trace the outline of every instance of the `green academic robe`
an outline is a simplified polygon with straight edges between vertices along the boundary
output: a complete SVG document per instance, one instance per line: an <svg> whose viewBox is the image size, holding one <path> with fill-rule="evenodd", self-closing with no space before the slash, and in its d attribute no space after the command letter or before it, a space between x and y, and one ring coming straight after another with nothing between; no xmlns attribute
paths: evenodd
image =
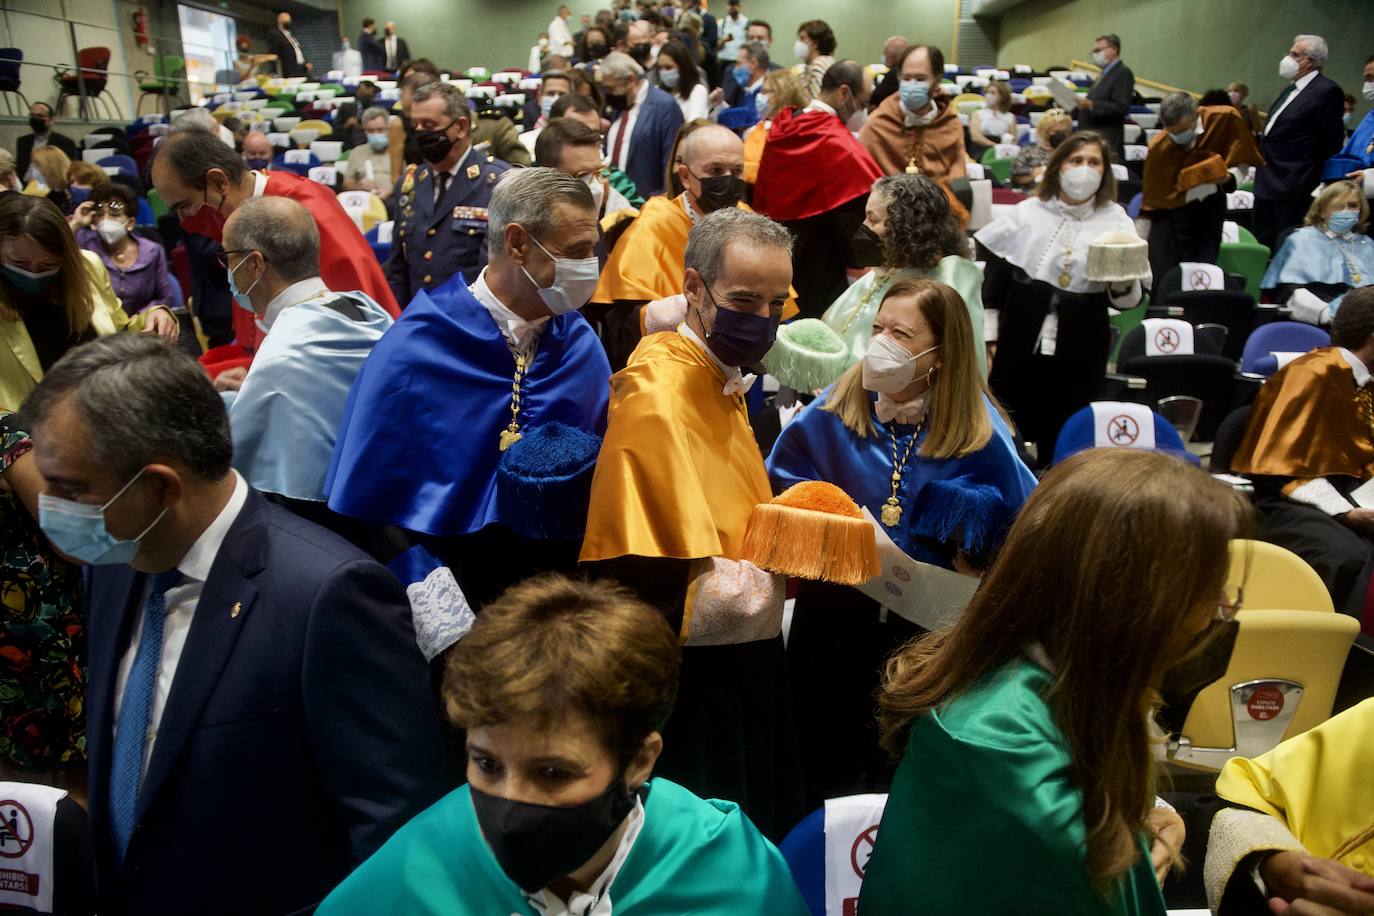
<svg viewBox="0 0 1374 916"><path fill-rule="evenodd" d="M783 858L731 801L703 800L664 778L648 782L644 825L609 892L614 916L664 916L765 913L781 916L809 916ZM504 874L480 833L467 786L461 786L409 822L326 898L317 916L373 916L381 912L423 916L537 915L517 886Z"/></svg>
<svg viewBox="0 0 1374 916"><path fill-rule="evenodd" d="M1082 793L1072 782L1071 755L1044 699L1052 676L1027 659L997 669L969 690L913 723L907 751L897 771L862 887L858 912L864 916L919 913L1038 914L1092 914L1100 916L1163 916L1166 906L1145 849L1131 870L1114 883L1105 897L1091 886L1086 875Z"/></svg>

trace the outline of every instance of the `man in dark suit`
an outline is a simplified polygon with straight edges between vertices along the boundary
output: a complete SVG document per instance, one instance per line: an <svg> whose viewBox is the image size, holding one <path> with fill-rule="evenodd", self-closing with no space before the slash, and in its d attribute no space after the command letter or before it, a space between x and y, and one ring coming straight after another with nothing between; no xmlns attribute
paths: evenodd
<svg viewBox="0 0 1374 916"><path fill-rule="evenodd" d="M1344 102L1341 88L1321 72L1328 55L1325 39L1312 35L1299 35L1280 63L1279 74L1291 81L1271 107L1262 135L1260 149L1266 164L1258 169L1254 192L1253 231L1258 241L1273 250L1282 231L1300 224L1311 202L1311 191L1318 185L1324 163L1342 147L1344 140L1342 117Z"/></svg>
<svg viewBox="0 0 1374 916"><path fill-rule="evenodd" d="M642 67L625 53L614 52L601 61L602 93L613 118L605 139L609 166L623 170L635 184L640 194L647 198L663 191L666 169L676 136L683 123L683 113L672 96L647 81Z"/></svg>
<svg viewBox="0 0 1374 916"><path fill-rule="evenodd" d="M380 71L384 69L385 63L385 54L382 43L375 34L375 21L371 17L363 19L362 30L359 35L357 46L362 58L362 67L364 71Z"/></svg>
<svg viewBox="0 0 1374 916"><path fill-rule="evenodd" d="M291 13L282 12L277 15L277 28L267 34L268 52L277 55L279 72L282 77L306 77L312 69L312 65L306 60L303 50L291 30Z"/></svg>
<svg viewBox="0 0 1374 916"><path fill-rule="evenodd" d="M454 85L433 81L416 88L408 112L424 164L409 165L397 181L392 197L397 202L393 254L384 267L387 281L398 302L405 306L420 291L434 289L459 272L472 283L488 261L488 205L493 187L509 165L473 148L471 109L462 93Z"/></svg>
<svg viewBox="0 0 1374 916"><path fill-rule="evenodd" d="M398 71L403 64L411 59L410 53L406 41L398 35L396 24L389 20L385 25L384 37L381 42L383 50L383 69L389 71Z"/></svg>
<svg viewBox="0 0 1374 916"><path fill-rule="evenodd" d="M16 172L21 183L27 182L33 148L50 145L62 150L73 162L81 159L80 149L75 141L53 129L53 109L47 102L36 101L30 104L29 124L32 133L18 137L16 148Z"/></svg>
<svg viewBox="0 0 1374 916"><path fill-rule="evenodd" d="M747 63L740 60L739 52L745 50L742 45L731 59L723 62L723 70L720 87L712 93L712 104L722 100L727 107L737 107L743 104L745 94L749 86L748 82L741 84L740 78L744 71L735 72L742 66L747 69ZM747 44L760 43L766 52L771 47L771 26L764 20L755 20L750 22L747 28ZM770 61L767 68L770 71L780 69L779 65ZM750 79L746 74L745 79Z"/></svg>
<svg viewBox="0 0 1374 916"><path fill-rule="evenodd" d="M1109 142L1116 163L1124 163L1124 120L1130 111L1134 92L1134 77L1132 72L1120 59L1120 38L1114 34L1104 34L1095 40L1092 56L1093 63L1102 69L1086 96L1078 99L1078 125L1080 129L1089 129L1100 132Z"/></svg>
<svg viewBox="0 0 1374 916"><path fill-rule="evenodd" d="M350 871L445 790L438 716L404 590L390 572L348 543L253 492L230 467L231 443L224 405L195 359L143 336L112 335L75 350L52 368L24 405L34 434L36 466L44 478L44 528L55 543L91 564L88 600L88 694L89 808L101 914L282 914L312 908Z"/></svg>

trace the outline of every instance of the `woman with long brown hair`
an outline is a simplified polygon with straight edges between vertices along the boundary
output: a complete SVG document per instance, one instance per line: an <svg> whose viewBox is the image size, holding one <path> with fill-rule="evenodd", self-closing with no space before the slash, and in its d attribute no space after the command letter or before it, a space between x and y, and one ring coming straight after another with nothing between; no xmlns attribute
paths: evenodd
<svg viewBox="0 0 1374 916"><path fill-rule="evenodd" d="M73 346L126 327L156 333L172 342L177 338L177 319L165 307L154 307L131 323L112 289L108 273L96 253L81 251L61 211L46 199L20 195L0 195L0 339L8 346L0 347L0 409L17 409L48 368Z"/></svg>
<svg viewBox="0 0 1374 916"><path fill-rule="evenodd" d="M1171 666L1193 660L1232 624L1240 599L1225 593L1229 542L1250 528L1251 510L1245 499L1196 468L1163 454L1126 449L1100 449L1081 453L1051 469L1023 508L996 560L958 624L906 646L889 661L879 698L879 723L888 749L903 752L865 878L859 909L866 916L916 912L1164 914L1159 883L1178 846L1159 837L1182 826L1167 808L1156 809L1151 746L1152 713L1161 693L1169 693Z"/></svg>
<svg viewBox="0 0 1374 916"><path fill-rule="evenodd" d="M809 479L836 484L879 520L883 530L909 557L945 568L984 568L997 550L1009 524L1036 482L1017 456L1014 439L979 371L976 340L965 303L951 286L917 277L892 284L870 321L872 337L865 357L783 429L767 462L772 484L779 490ZM799 587L788 644L788 666L796 703L817 736L802 761L807 800L818 804L824 798L886 789L893 765L880 750L869 710L884 659L919 630L913 623L882 610L877 602L852 588L805 581Z"/></svg>

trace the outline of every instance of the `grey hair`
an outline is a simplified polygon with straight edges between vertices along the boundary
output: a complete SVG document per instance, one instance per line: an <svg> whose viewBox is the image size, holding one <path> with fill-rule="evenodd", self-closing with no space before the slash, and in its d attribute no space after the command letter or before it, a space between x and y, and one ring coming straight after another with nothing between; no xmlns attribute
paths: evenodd
<svg viewBox="0 0 1374 916"><path fill-rule="evenodd" d="M738 208L732 207L715 211L699 219L690 232L684 258L685 267L696 270L706 285L713 285L723 273L726 249L739 243L760 247L780 249L790 258L793 239L788 230L767 217Z"/></svg>
<svg viewBox="0 0 1374 916"><path fill-rule="evenodd" d="M198 107L189 109L174 119L169 129L169 134L180 133L196 130L212 133L218 138L218 123L208 109Z"/></svg>
<svg viewBox="0 0 1374 916"><path fill-rule="evenodd" d="M768 70L770 63L770 58L769 53L765 45L760 41L747 42L744 46L747 57L755 62L758 67L764 70Z"/></svg>
<svg viewBox="0 0 1374 916"><path fill-rule="evenodd" d="M554 204L566 202L590 211L596 207L589 189L585 183L559 170L545 167L510 170L496 184L488 204L488 238L492 253L508 254L504 233L510 224L519 224L534 238L546 237L554 227Z"/></svg>
<svg viewBox="0 0 1374 916"><path fill-rule="evenodd" d="M611 52L602 60L600 69L603 79L608 76L618 79L627 79L631 77L642 78L644 74L644 68L628 55L622 52Z"/></svg>
<svg viewBox="0 0 1374 916"><path fill-rule="evenodd" d="M441 98L444 102L444 113L452 120L463 118L472 123L472 112L466 98L457 86L437 80L425 84L415 89L411 103L424 101L434 98Z"/></svg>
<svg viewBox="0 0 1374 916"><path fill-rule="evenodd" d="M53 365L24 402L20 417L41 441L41 428L59 404L70 402L86 428L93 457L126 481L152 463L179 463L206 480L219 480L229 473L232 457L232 443L225 405L200 364L185 352L143 334L112 334L73 349Z"/></svg>
<svg viewBox="0 0 1374 916"><path fill-rule="evenodd" d="M12 154L6 149L0 148L0 186L8 183L3 180L11 177L16 171L16 163Z"/></svg>
<svg viewBox="0 0 1374 916"><path fill-rule="evenodd" d="M1328 59L1329 53L1327 42L1322 36L1301 34L1295 37L1294 43L1305 43L1307 50L1307 54L1314 62L1316 67L1320 69Z"/></svg>
<svg viewBox="0 0 1374 916"><path fill-rule="evenodd" d="M1189 94L1185 92L1174 92L1167 95L1162 99L1159 112L1160 124L1166 127L1175 123L1183 118L1196 114L1198 107L1197 101Z"/></svg>
<svg viewBox="0 0 1374 916"><path fill-rule="evenodd" d="M225 228L226 249L259 252L282 280L291 283L320 275L320 238L314 218L301 204L286 197L260 197L247 200L232 214L233 226Z"/></svg>
<svg viewBox="0 0 1374 916"><path fill-rule="evenodd" d="M368 121L376 118L389 119L389 112L385 109L379 106L372 106L365 109L360 118L360 123L364 124Z"/></svg>

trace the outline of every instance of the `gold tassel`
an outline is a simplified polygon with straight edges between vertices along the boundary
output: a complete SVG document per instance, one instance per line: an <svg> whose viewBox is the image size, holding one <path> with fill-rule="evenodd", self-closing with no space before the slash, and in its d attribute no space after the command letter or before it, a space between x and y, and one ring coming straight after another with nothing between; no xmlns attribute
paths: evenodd
<svg viewBox="0 0 1374 916"><path fill-rule="evenodd" d="M876 577L881 569L877 553L876 538L871 524L862 517L856 518L771 502L755 506L746 531L742 552L743 558L768 571L809 580L818 580L846 585L857 585Z"/></svg>

